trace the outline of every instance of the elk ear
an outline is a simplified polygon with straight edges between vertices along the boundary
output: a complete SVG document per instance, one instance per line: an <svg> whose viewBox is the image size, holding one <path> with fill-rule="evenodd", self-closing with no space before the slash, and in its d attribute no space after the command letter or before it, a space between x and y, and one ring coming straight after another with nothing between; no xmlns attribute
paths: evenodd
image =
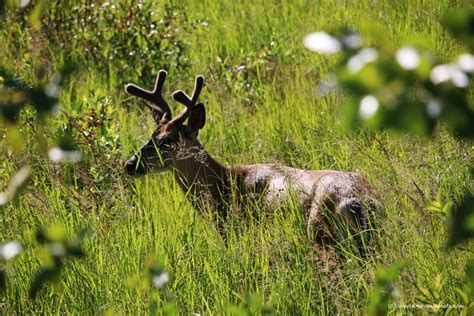
<svg viewBox="0 0 474 316"><path fill-rule="evenodd" d="M188 126L194 131L198 131L198 130L203 128L205 124L206 115L205 112L205 108L203 104L199 103L192 109L189 115L188 120Z"/></svg>

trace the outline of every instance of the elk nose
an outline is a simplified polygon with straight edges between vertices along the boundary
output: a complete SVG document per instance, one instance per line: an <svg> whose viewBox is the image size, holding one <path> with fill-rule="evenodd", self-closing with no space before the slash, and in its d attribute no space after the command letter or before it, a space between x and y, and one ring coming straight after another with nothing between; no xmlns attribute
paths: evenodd
<svg viewBox="0 0 474 316"><path fill-rule="evenodd" d="M139 163L138 160L137 156L134 156L128 160L125 165L125 168L128 175L140 175L144 174L144 169L142 165L142 164Z"/></svg>

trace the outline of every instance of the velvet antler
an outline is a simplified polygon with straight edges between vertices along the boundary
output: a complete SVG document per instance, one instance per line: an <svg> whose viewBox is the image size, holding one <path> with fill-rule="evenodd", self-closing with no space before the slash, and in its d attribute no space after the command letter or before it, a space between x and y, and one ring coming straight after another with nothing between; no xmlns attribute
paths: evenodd
<svg viewBox="0 0 474 316"><path fill-rule="evenodd" d="M150 104L145 102L146 106L151 110L154 120L158 123L163 119L170 120L172 119L172 113L170 107L164 99L162 94L164 82L168 73L164 70L160 70L157 76L154 89L152 91L146 90L134 84L127 84L125 87L125 91L129 94L133 95L146 100L153 104Z"/></svg>
<svg viewBox="0 0 474 316"><path fill-rule="evenodd" d="M198 75L195 80L195 87L191 98L184 92L180 90L177 91L172 94L172 98L176 101L186 106L186 108L167 125L171 128L174 128L179 126L185 122L192 110L195 106L204 85L204 76Z"/></svg>

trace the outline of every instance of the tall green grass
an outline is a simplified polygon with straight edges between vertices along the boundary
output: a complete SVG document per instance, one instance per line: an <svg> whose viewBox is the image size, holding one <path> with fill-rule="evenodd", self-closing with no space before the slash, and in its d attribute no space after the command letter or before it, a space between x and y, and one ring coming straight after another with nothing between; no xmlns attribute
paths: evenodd
<svg viewBox="0 0 474 316"><path fill-rule="evenodd" d="M87 159L77 165L52 163L38 146L34 132L45 133L50 144L68 118L63 112L49 122L52 127L34 128L25 122L29 115L23 114L24 149L11 153L3 136L1 140L0 184L5 184L20 166L28 163L33 166L33 177L27 191L16 201L2 209L0 240L20 240L26 251L8 263L9 276L7 289L0 300L0 311L5 314L41 313L56 314L147 313L150 300L162 307L166 299L175 302L180 314L225 314L232 310L229 306L259 300L278 314L364 314L377 269L405 259L408 264L397 282L399 292L396 301L405 304L424 302L439 303L420 289L433 289L445 303L458 304L461 300L456 290L463 282L465 263L472 251L469 247L446 251L446 222L422 208L439 194L447 201L457 202L469 183L469 167L472 162L472 149L440 126L434 138L428 139L390 132L345 131L338 119L338 111L344 99L343 90L317 97L316 85L334 66L337 57L327 58L304 50L301 39L311 31L346 25L366 33L370 41L378 37L371 31L373 24L381 26L395 46L413 37L423 38L440 56L449 57L460 50L438 23L442 14L463 1L266 1L251 1L181 1L174 6L186 15L182 23L196 26L185 28L179 36L188 43L185 52L188 64L182 70L168 69L167 94L178 88L190 91L194 74L203 73L208 83L201 97L206 104L207 122L199 137L205 148L220 161L227 164L274 162L300 168L360 171L374 187L376 195L384 205L372 251L368 258L362 259L350 252L323 253L306 240L305 218L296 205L280 210L233 210L227 226L228 246L223 243L212 219L212 212L196 214L171 175L166 173L131 179L122 174L123 163L150 135L154 125L140 103L127 97L121 87L130 81L146 86L152 74L125 76L127 72L91 62L83 51L65 51L51 43L47 37L35 42L36 31L22 28L18 20L5 21L6 28L0 32L0 63L26 81L34 84L36 69L41 68L49 73L70 58L81 61L76 75L69 80L61 95L62 110L84 124L85 116L101 107L109 109L108 119L102 122L107 131L99 129L90 143L77 133L77 140ZM93 233L84 240L85 259L68 261L58 282L45 288L35 300L28 297L28 284L44 261L34 239L36 228L55 222L63 222L69 234L88 226ZM155 292L140 282L150 258L161 262L172 278L163 291ZM156 3L156 15L162 12L164 3ZM156 72L160 66L144 59L142 64L150 63ZM266 213L256 218L241 213Z"/></svg>

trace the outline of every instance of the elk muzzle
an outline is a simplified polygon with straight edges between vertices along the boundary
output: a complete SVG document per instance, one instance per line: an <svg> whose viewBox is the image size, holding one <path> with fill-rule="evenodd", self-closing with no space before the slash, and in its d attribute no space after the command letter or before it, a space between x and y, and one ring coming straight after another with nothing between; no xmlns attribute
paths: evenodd
<svg viewBox="0 0 474 316"><path fill-rule="evenodd" d="M135 155L129 159L126 163L125 166L125 170L128 176L141 176L145 174L146 174L146 167L136 155Z"/></svg>

